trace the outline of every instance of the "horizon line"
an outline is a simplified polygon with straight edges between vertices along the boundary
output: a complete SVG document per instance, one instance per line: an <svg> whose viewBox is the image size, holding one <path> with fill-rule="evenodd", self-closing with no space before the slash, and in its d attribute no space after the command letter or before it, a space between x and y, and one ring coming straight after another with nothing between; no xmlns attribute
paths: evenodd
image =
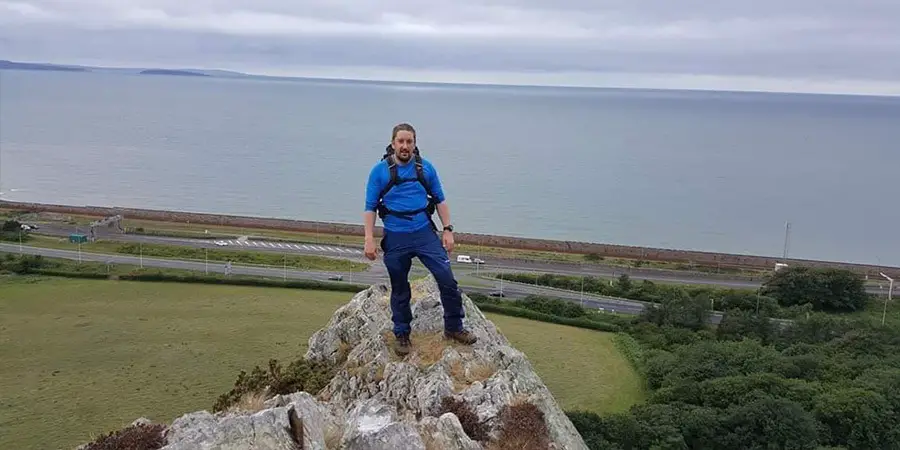
<svg viewBox="0 0 900 450"><path fill-rule="evenodd" d="M0 60L12 63L42 65L54 67L85 69L89 72L93 70L164 70L190 72L222 72L218 74L205 74L210 77L223 79L256 78L290 81L299 80L394 84L398 84L481 87L537 88L548 89L644 91L720 93L739 94L766 94L886 98L895 99L900 98L900 92L846 92L798 91L756 88L679 87L619 86L613 85L540 83L526 82L518 83L493 81L451 80L422 80L379 77L354 77L319 75L279 75L215 67L150 65L145 66L133 65L111 65L73 64L57 62L17 60L0 58ZM28 71L29 69L10 69Z"/></svg>

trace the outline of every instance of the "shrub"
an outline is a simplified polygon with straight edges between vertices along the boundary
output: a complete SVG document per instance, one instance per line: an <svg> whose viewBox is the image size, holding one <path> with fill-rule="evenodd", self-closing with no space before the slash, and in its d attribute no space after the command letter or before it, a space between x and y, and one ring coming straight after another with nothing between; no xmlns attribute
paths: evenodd
<svg viewBox="0 0 900 450"><path fill-rule="evenodd" d="M442 415L448 412L453 413L458 419L465 433L472 439L476 441L486 442L489 438L488 432L488 428L485 423L480 422L477 415L470 406L463 400L451 396L447 396L442 398L442 400L439 414Z"/></svg>
<svg viewBox="0 0 900 450"><path fill-rule="evenodd" d="M631 364L633 368L640 373L642 369L643 353L643 349L634 337L629 334L622 332L620 332L615 334L613 339L618 349Z"/></svg>
<svg viewBox="0 0 900 450"><path fill-rule="evenodd" d="M95 440L85 446L82 450L154 450L159 449L167 444L166 440L162 433L165 431L165 426L161 424L136 424L125 428L99 437Z"/></svg>
<svg viewBox="0 0 900 450"><path fill-rule="evenodd" d="M239 374L233 388L228 392L220 395L213 407L214 412L224 411L238 402L247 395L251 395L263 393L268 396L304 391L314 395L326 386L334 375L335 366L324 362L311 361L301 358L290 363L287 368L283 369L276 359L270 359L267 371L256 365L249 375L243 369Z"/></svg>
<svg viewBox="0 0 900 450"><path fill-rule="evenodd" d="M544 419L544 414L538 407L531 403L525 403L507 404L499 414L499 428L498 439L489 447L498 450L542 450L550 448L549 430Z"/></svg>

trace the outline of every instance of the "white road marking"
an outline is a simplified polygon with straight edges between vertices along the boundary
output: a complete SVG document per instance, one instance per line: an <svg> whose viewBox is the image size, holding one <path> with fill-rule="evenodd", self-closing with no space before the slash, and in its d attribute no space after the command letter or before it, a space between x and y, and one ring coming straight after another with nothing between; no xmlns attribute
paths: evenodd
<svg viewBox="0 0 900 450"><path fill-rule="evenodd" d="M363 250L346 248L334 246L303 244L281 243L262 241L254 241L248 240L244 241L238 240L229 240L228 243L232 245L263 247L277 249L291 249L305 251L321 252L343 254L363 254Z"/></svg>

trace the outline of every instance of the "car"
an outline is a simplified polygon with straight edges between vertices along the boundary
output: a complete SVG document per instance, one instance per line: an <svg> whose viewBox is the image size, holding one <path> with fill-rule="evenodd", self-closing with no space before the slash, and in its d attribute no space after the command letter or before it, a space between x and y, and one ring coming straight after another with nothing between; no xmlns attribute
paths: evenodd
<svg viewBox="0 0 900 450"><path fill-rule="evenodd" d="M331 276L327 279L334 281L341 281L343 280L343 276L341 275L335 275Z"/></svg>
<svg viewBox="0 0 900 450"><path fill-rule="evenodd" d="M228 244L227 242L223 241L215 241L214 244L218 246L227 246Z"/></svg>
<svg viewBox="0 0 900 450"><path fill-rule="evenodd" d="M506 297L504 293L500 291L493 291L495 292L490 292L488 295L492 297Z"/></svg>

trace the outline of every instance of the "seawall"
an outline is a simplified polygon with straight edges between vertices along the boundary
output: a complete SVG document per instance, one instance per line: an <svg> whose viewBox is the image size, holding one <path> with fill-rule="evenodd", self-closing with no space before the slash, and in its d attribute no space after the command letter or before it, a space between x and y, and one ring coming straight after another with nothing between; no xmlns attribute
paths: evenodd
<svg viewBox="0 0 900 450"><path fill-rule="evenodd" d="M773 269L777 262L782 262L780 258L761 256L620 245L479 234L457 232L455 236L456 242L462 244L580 254L594 254L604 257L635 259L649 261L672 262L711 267L735 268ZM118 214L128 219L132 219L265 229L344 235L361 236L364 231L362 224L335 223L301 220L177 211L157 210L134 208L61 205L4 201L0 200L0 208L32 212L45 212L102 217ZM843 268L877 277L879 270L891 276L900 277L900 268L894 267L831 261L796 259L789 258L786 264L819 267ZM381 227L376 225L376 235L381 236Z"/></svg>

